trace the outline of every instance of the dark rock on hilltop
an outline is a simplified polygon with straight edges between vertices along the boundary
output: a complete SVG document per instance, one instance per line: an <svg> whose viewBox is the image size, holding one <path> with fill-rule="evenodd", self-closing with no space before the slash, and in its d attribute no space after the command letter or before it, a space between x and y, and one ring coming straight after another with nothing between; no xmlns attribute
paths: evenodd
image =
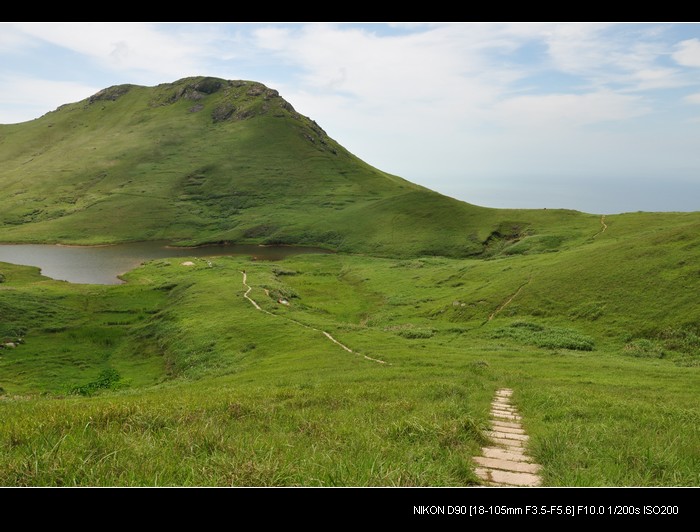
<svg viewBox="0 0 700 532"><path fill-rule="evenodd" d="M135 85L124 84L122 85L116 85L101 90L88 98L88 103L91 104L100 101L116 101L120 97L129 92Z"/></svg>

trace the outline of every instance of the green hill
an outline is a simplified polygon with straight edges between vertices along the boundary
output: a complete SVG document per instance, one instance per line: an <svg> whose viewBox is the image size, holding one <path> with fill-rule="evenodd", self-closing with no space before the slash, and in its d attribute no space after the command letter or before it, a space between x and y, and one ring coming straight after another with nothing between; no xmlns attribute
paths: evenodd
<svg viewBox="0 0 700 532"><path fill-rule="evenodd" d="M449 198L367 165L330 138L318 124L297 112L277 92L256 82L197 77L149 88L131 85L112 86L80 102L66 105L33 121L0 127L0 241L96 244L123 241L166 239L186 244L222 241L319 245L344 251L410 256L426 253L454 256L470 256L533 233L549 232L553 226L566 237L587 236L597 227L591 217L570 211L512 211L482 208Z"/></svg>

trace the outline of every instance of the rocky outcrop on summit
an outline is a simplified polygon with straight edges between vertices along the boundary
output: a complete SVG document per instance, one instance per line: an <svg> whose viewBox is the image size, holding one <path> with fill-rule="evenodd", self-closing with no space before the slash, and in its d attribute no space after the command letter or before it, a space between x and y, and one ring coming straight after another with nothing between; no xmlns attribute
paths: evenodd
<svg viewBox="0 0 700 532"><path fill-rule="evenodd" d="M88 103L92 104L98 101L116 101L120 97L129 92L135 85L124 84L122 85L116 85L101 90L88 98Z"/></svg>
<svg viewBox="0 0 700 532"><path fill-rule="evenodd" d="M194 82L182 84L178 83L180 85L168 100L169 103L174 103L184 98L190 100L197 101L208 95L218 92L226 83L225 81L220 79L207 77Z"/></svg>
<svg viewBox="0 0 700 532"><path fill-rule="evenodd" d="M268 114L275 117L291 116L295 118L301 118L291 104L282 98L277 90L271 89L261 83L243 80L227 80L209 77L189 77L175 82L157 86L150 104L155 107L171 105L184 100L196 102L194 106L187 108L190 113L198 112L204 109L206 101L210 102L211 116L214 123L244 120L257 116ZM207 100L214 95L216 100Z"/></svg>

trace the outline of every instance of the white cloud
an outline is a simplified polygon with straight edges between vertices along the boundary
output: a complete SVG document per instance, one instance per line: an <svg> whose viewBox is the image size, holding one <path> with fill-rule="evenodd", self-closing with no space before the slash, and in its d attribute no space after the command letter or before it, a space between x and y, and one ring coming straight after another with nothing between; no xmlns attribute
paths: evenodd
<svg viewBox="0 0 700 532"><path fill-rule="evenodd" d="M560 172L568 160L577 159L582 169L590 158L576 155L584 143L598 150L607 146L590 126L613 123L619 128L627 127L624 122L651 112L651 101L629 91L669 86L677 71L656 63L662 46L607 36L608 25L573 25L523 24L503 25L457 24L422 26L403 25L401 33L383 36L367 28L321 25L301 28L271 27L255 31L256 45L280 56L283 61L301 69L300 83L273 84L299 111L317 120L331 136L363 159L385 170L429 185L430 176L487 175L553 166L546 171ZM578 90L588 88L585 93L544 92L551 89L536 77L544 71L565 72L580 79ZM614 160L615 153L605 157L605 161ZM528 45L525 55L517 55Z"/></svg>
<svg viewBox="0 0 700 532"><path fill-rule="evenodd" d="M601 37L601 32L608 26L601 24L563 24L561 25L552 25L545 33L545 39L548 49L548 53L555 67L563 72L586 75L593 71L599 70L604 65L610 61L610 55L606 40Z"/></svg>
<svg viewBox="0 0 700 532"><path fill-rule="evenodd" d="M636 85L633 90L639 91L656 89L682 87L686 85L690 82L685 80L678 69L664 68L659 67L657 68L642 68L632 73L631 78L636 81Z"/></svg>
<svg viewBox="0 0 700 532"><path fill-rule="evenodd" d="M503 125L525 127L536 129L551 128L563 128L568 129L606 122L622 121L648 113L650 109L640 97L620 94L609 91L599 91L585 94L557 94L520 96L503 101L495 107L495 116Z"/></svg>
<svg viewBox="0 0 700 532"><path fill-rule="evenodd" d="M302 69L302 82L307 90L322 91L337 91L368 101L384 104L402 100L433 102L459 93L476 104L494 97L494 78L511 79L516 75L501 67L485 68L484 49L514 46L513 40L497 39L481 26L460 24L423 27L417 32L391 36L380 36L369 29L320 24L307 26L292 31L288 28L263 28L254 32L257 44Z"/></svg>
<svg viewBox="0 0 700 532"><path fill-rule="evenodd" d="M26 36L23 32L18 29L13 25L9 23L0 23L0 53L5 53L10 51L15 52L20 51L25 47L30 46L32 40Z"/></svg>
<svg viewBox="0 0 700 532"><path fill-rule="evenodd" d="M171 34L161 31L154 25L142 23L23 23L15 26L30 36L71 50L89 57L103 67L119 71L137 71L168 76L173 79L197 74L197 58L201 49L198 44L189 40L178 38L177 34Z"/></svg>
<svg viewBox="0 0 700 532"><path fill-rule="evenodd" d="M48 80L23 77L5 77L0 79L0 123L6 124L26 121L37 117L64 104L74 102L86 98L99 91L102 87L95 87L73 82Z"/></svg>
<svg viewBox="0 0 700 532"><path fill-rule="evenodd" d="M562 24L552 26L545 39L548 47L548 52L555 69L578 76L591 87L636 91L678 87L689 83L680 70L663 66L661 63L671 50L670 46L664 41L662 28L656 26L607 24Z"/></svg>
<svg viewBox="0 0 700 532"><path fill-rule="evenodd" d="M486 56L488 52L513 50L518 44L507 26L490 28L483 25L455 25L405 26L400 34L381 36L371 28L320 24L290 29L286 27L269 27L257 29L254 34L256 44L298 69L296 81L277 82L273 79L262 81L273 86L301 112L318 121L328 133L351 151L386 171L409 175L404 172L411 159L414 171L420 167L437 169L454 151L469 152L465 122L473 126L483 119L484 110L493 105L521 73L510 66L492 65ZM425 153L424 161L415 161L416 153Z"/></svg>
<svg viewBox="0 0 700 532"><path fill-rule="evenodd" d="M700 93L693 93L695 94L686 95L688 96L684 97L684 101L691 104L696 104L700 105Z"/></svg>
<svg viewBox="0 0 700 532"><path fill-rule="evenodd" d="M663 32L656 27L632 25L620 32L619 24L458 24L401 25L407 31L396 35L382 36L365 27L334 25L311 25L298 28L278 27L259 28L253 35L258 46L280 56L283 60L300 68L302 90L293 90L291 96L304 92L307 98L339 93L347 97L345 105L367 113L388 116L409 128L409 115L417 123L438 119L449 126L459 121L488 122L490 109L513 111L523 122L534 123L525 117L536 109L544 114L546 123L586 124L628 118L649 112L649 106L629 93L688 85L680 70L659 63L670 48L659 37ZM567 74L578 80L575 93L558 90L554 94L536 78L544 71ZM513 59L525 45L546 45L546 53L531 53L525 60ZM519 85L526 78L528 86Z"/></svg>
<svg viewBox="0 0 700 532"><path fill-rule="evenodd" d="M700 39L695 38L682 41L676 45L676 51L672 54L672 58L680 65L694 67L700 67Z"/></svg>
<svg viewBox="0 0 700 532"><path fill-rule="evenodd" d="M254 30L254 36L258 46L265 49L281 51L279 50L284 50L287 43L292 36L292 29L285 27L279 27L269 26Z"/></svg>

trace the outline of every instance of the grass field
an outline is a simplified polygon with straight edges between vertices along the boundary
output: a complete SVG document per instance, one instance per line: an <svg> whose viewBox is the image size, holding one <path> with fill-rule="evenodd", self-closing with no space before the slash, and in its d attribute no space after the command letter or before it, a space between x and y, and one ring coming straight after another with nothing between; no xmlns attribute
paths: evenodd
<svg viewBox="0 0 700 532"><path fill-rule="evenodd" d="M640 213L606 218L607 230L579 246L553 253L500 254L486 260L427 257L384 259L358 255L305 255L270 264L225 256L187 269L177 260L156 260L130 273L126 286L83 286L45 280L30 268L2 265L5 282L0 285L5 338L22 335L23 344L1 351L0 485L210 485L461 486L478 484L471 460L484 444L490 401L496 388L511 387L530 439L529 453L543 466L543 484L549 486L700 486L700 394L698 312L694 300L698 279L698 215L653 215ZM253 299L270 314L256 310L244 297L243 270ZM349 353L320 333L325 330L355 352ZM276 303L283 296L291 305Z"/></svg>

